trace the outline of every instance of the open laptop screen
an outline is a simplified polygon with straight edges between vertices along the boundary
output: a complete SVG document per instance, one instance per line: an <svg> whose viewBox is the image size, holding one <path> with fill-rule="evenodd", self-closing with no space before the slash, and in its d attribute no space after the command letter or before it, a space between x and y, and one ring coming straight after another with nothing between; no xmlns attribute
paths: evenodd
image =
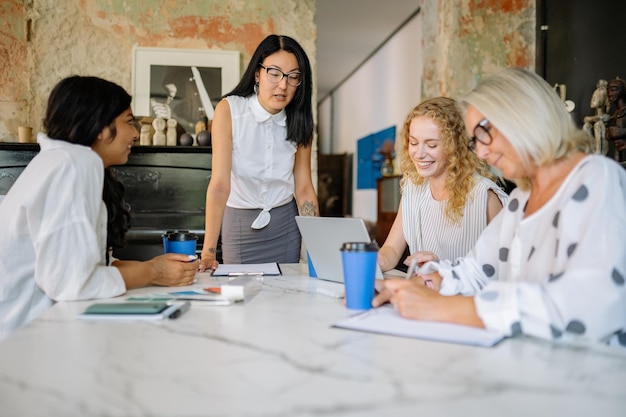
<svg viewBox="0 0 626 417"><path fill-rule="evenodd" d="M343 271L341 253L340 249L344 242L367 242L371 240L365 224L364 220L353 218L323 217L296 216L296 220L305 245L318 278L343 283ZM376 278L382 279L383 275L377 264Z"/></svg>

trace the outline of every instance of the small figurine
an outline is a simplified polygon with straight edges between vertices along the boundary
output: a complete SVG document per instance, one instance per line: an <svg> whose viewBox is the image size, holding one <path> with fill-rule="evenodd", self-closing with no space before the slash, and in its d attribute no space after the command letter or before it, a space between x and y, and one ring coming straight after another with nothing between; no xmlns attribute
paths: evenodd
<svg viewBox="0 0 626 417"><path fill-rule="evenodd" d="M160 118L156 118L152 123L152 125L155 131L153 138L153 146L166 146L166 136L164 132L166 125L166 121Z"/></svg>
<svg viewBox="0 0 626 417"><path fill-rule="evenodd" d="M151 128L151 126L146 124L142 124L144 125L141 125L140 138L140 145L143 146L148 146L152 145Z"/></svg>
<svg viewBox="0 0 626 417"><path fill-rule="evenodd" d="M600 154L606 155L608 151L608 143L606 139L606 123L609 119L608 113L610 106L607 96L607 80L601 79L597 82L597 87L592 95L590 106L595 110L596 114L593 116L588 116L584 117L584 122L583 129L588 133L590 137L594 138L594 152Z"/></svg>
<svg viewBox="0 0 626 417"><path fill-rule="evenodd" d="M558 83L554 85L554 89L558 94L559 92L560 97L563 102L567 112L571 113L575 108L576 106L574 101L566 99L566 85L564 84L558 84Z"/></svg>
<svg viewBox="0 0 626 417"><path fill-rule="evenodd" d="M195 134L197 135L199 132L208 130L207 129L207 125L202 119L195 124Z"/></svg>
<svg viewBox="0 0 626 417"><path fill-rule="evenodd" d="M177 120L175 119L168 119L167 121L167 125L166 140L167 146L176 146L177 144L177 130L176 132Z"/></svg>
<svg viewBox="0 0 626 417"><path fill-rule="evenodd" d="M609 155L619 162L626 161L624 154L626 150L626 81L618 77L612 80L607 83L607 93L609 102L615 107L615 112L610 119L606 129L606 139L614 144L615 151L613 155Z"/></svg>

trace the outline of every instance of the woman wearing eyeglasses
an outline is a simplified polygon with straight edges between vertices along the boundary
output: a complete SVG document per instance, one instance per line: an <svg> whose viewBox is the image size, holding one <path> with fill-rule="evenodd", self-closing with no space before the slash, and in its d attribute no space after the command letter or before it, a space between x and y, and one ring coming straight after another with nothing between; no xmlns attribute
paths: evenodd
<svg viewBox="0 0 626 417"><path fill-rule="evenodd" d="M430 262L410 281L385 281L373 303L375 307L389 299L405 317L422 320L442 321L486 328L512 336L522 334L565 342L591 341L626 347L626 224L626 171L614 161L601 155L590 154L591 138L575 126L559 98L547 83L530 70L509 68L485 79L460 102L465 110L465 124L471 136L469 146L476 154L517 184L507 205L482 234L471 252L457 262L446 261ZM431 281L433 289L425 287L425 281Z"/></svg>
<svg viewBox="0 0 626 417"><path fill-rule="evenodd" d="M311 154L313 134L312 99L312 75L308 57L298 42L288 36L270 35L262 41L255 51L239 84L218 103L212 123L212 173L206 196L206 227L200 270L215 269L218 264L216 257L217 242L221 230L223 263L299 262L301 239L295 220L296 214L318 216L319 208L311 177Z"/></svg>
<svg viewBox="0 0 626 417"><path fill-rule="evenodd" d="M386 241L379 251L378 262L384 272L397 266L408 244L409 256L401 260L408 266L413 260L418 264L437 259L454 259L464 256L472 248L482 231L501 209L506 202L507 196L493 180L495 176L489 172L487 164L477 158L466 145L468 140L462 116L454 99L437 97L425 101L416 106L407 116L402 130L398 153L403 174L402 185L402 196L398 212Z"/></svg>

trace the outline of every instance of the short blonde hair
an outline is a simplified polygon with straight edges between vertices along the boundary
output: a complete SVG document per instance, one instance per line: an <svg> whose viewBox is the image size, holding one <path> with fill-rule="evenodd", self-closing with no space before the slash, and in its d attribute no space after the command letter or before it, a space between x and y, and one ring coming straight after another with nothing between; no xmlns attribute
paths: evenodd
<svg viewBox="0 0 626 417"><path fill-rule="evenodd" d="M526 169L536 166L543 166L578 151L586 153L591 152L591 141L588 135L576 126L560 97L546 81L530 70L512 67L500 71L484 79L459 102L464 109L471 105L482 114L503 134L515 150ZM521 189L530 189L530 183L527 178L513 179Z"/></svg>
<svg viewBox="0 0 626 417"><path fill-rule="evenodd" d="M445 207L445 214L455 224L462 218L467 197L474 185L474 173L493 179L496 179L490 172L487 164L479 159L468 147L469 140L461 113L455 100L444 97L437 97L424 101L411 110L407 116L402 129L401 136L396 147L400 162L400 167L403 174L402 183L402 189L408 180L417 185L424 183L426 179L419 175L415 166L408 153L409 131L412 120L423 116L430 118L439 127L441 143L446 161L446 176L445 187L449 194Z"/></svg>

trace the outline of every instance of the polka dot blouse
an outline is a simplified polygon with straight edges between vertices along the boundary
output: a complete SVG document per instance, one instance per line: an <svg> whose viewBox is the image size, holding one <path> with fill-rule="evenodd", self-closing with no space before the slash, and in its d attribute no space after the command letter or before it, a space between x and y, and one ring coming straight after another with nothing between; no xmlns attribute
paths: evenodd
<svg viewBox="0 0 626 417"><path fill-rule="evenodd" d="M626 348L626 170L610 159L599 155L591 155L584 158L568 176L554 196L540 209L524 219L524 209L530 194L517 189L512 192L508 204L486 229L468 255L455 261L445 261L427 265L441 274L443 278L441 293L445 295L459 294L476 295L475 301L478 313L487 327L512 336L524 334L542 338L569 341L584 339Z"/></svg>

